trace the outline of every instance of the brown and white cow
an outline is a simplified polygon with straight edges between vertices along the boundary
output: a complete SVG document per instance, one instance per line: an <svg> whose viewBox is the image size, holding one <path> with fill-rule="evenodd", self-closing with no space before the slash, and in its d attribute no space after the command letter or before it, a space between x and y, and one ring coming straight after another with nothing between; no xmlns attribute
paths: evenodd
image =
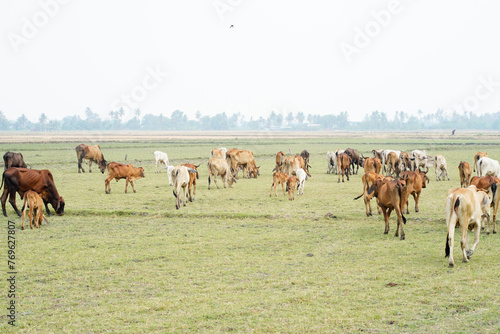
<svg viewBox="0 0 500 334"><path fill-rule="evenodd" d="M274 187L275 195L277 198L277 187L280 183L282 185L283 195L285 195L285 185L288 179L288 174L276 172L274 172L273 175L273 182L271 186L271 191L269 196L272 196L272 191Z"/></svg>
<svg viewBox="0 0 500 334"><path fill-rule="evenodd" d="M26 210L28 208L30 209L28 219L29 217L30 227L32 230L34 224L36 228L39 228L45 218L46 223L49 223L43 213L43 201L39 194L32 190L28 190L24 195L24 202L22 210L22 222L21 229L24 230L24 225Z"/></svg>
<svg viewBox="0 0 500 334"><path fill-rule="evenodd" d="M363 193L355 198L353 199L356 200L363 196L364 197L364 201L366 214L368 216L372 216L373 214L371 204L371 200L374 196L373 193L369 195L368 194L369 189L373 184L375 180L384 178L383 175L373 172L367 172L362 176L363 188ZM381 210L377 203L378 214L379 213L380 215L381 211Z"/></svg>
<svg viewBox="0 0 500 334"><path fill-rule="evenodd" d="M449 190L447 195L445 213L446 211L447 233L445 252L445 257L449 257L449 266L453 268L454 264L453 253L455 228L458 222L461 235L460 241L461 245L463 262L468 262L478 244L482 222L481 221L485 218L489 220L490 199L486 192L477 190L476 186L472 185L467 188L458 188ZM475 237L473 245L470 249L467 249L468 245L468 230L475 230Z"/></svg>
<svg viewBox="0 0 500 334"><path fill-rule="evenodd" d="M478 175L478 176L482 176L480 175L479 174L479 168L478 161L483 157L488 157L488 156L487 152L480 152L480 151L476 153L474 157L473 170L473 172L476 172L477 169Z"/></svg>
<svg viewBox="0 0 500 334"><path fill-rule="evenodd" d="M349 171L351 162L351 158L346 153L342 153L337 155L338 176L338 183L340 183L340 178L342 175L342 182L344 182L344 175L348 176L347 177L347 181L349 181Z"/></svg>
<svg viewBox="0 0 500 334"><path fill-rule="evenodd" d="M103 174L106 169L107 163L102 153L99 145L92 146L84 144L80 144L75 148L77 156L78 162L78 173L85 172L82 166L83 159L89 160L89 172L91 172L92 161L93 162L97 163L99 168Z"/></svg>
<svg viewBox="0 0 500 334"><path fill-rule="evenodd" d="M20 153L10 152L10 151L5 153L3 157L5 169L11 168L12 167L27 168L27 166L24 160L22 153Z"/></svg>
<svg viewBox="0 0 500 334"><path fill-rule="evenodd" d="M395 235L397 238L399 235L399 229L401 229L401 233L400 240L405 240L405 234L403 228L403 224L406 224L406 219L403 214L403 208L405 201L405 191L404 186L401 181L397 179L395 180L389 177L390 178L379 179L375 180L368 192L369 195L374 192L374 196L378 199L378 204L380 207L384 216L385 226L384 234L389 233L389 219L393 209L396 213L397 217L397 227Z"/></svg>
<svg viewBox="0 0 500 334"><path fill-rule="evenodd" d="M500 179L489 175L488 176L478 177L476 176L471 179L470 184L475 186L479 189L483 189L488 192L489 196L491 200L491 206L493 209L493 216L492 220L493 224L493 233L497 233L496 228L496 220L500 199ZM490 233L489 228L489 221L486 230L487 235ZM482 229L484 229L484 220L483 222Z"/></svg>
<svg viewBox="0 0 500 334"><path fill-rule="evenodd" d="M460 179L461 186L462 188L466 188L470 185L471 173L471 168L469 163L464 161L461 161L458 166Z"/></svg>
<svg viewBox="0 0 500 334"><path fill-rule="evenodd" d="M108 171L108 176L105 180L105 193L110 195L110 181L114 178L117 182L121 179L126 179L125 193L127 193L128 184L130 183L134 192L136 192L134 185L134 181L139 179L145 177L144 170L142 167L135 167L131 164L127 164L127 165L115 162L110 162L107 169Z"/></svg>
<svg viewBox="0 0 500 334"><path fill-rule="evenodd" d="M219 187L217 181L217 176L221 176L223 183L224 188L226 188L226 181L229 185L229 187L232 187L233 182L237 182L232 175L230 168L226 160L215 158L213 158L208 161L207 167L208 165L208 189L210 189L211 177L213 177L213 180L218 189Z"/></svg>

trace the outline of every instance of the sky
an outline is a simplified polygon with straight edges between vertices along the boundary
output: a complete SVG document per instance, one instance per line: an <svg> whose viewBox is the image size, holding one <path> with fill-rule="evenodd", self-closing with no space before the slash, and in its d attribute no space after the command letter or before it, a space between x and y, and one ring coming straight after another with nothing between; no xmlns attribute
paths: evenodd
<svg viewBox="0 0 500 334"><path fill-rule="evenodd" d="M138 107L143 114L169 115L178 108L193 120L198 111L203 115L242 113L246 118L266 117L272 110L278 113L335 114L347 111L351 121L361 121L365 115L377 110L392 115L398 110L408 114L433 113L441 108L447 113L468 111L480 114L500 111L500 1L436 1L268 0L180 0L176 1L86 0L4 0L0 4L0 110L12 121L24 114L33 122L44 112L49 119L60 119L69 115L83 116L87 107L107 119L110 111L125 108L124 120L132 117Z"/></svg>

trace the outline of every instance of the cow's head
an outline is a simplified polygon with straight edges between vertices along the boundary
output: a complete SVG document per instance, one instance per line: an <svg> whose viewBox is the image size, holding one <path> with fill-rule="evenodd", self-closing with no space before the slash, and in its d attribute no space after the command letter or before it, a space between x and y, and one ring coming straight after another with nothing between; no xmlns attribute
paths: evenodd
<svg viewBox="0 0 500 334"><path fill-rule="evenodd" d="M65 202L62 196L60 196L58 200L58 203L55 209L56 210L56 214L61 215L65 214L64 213Z"/></svg>
<svg viewBox="0 0 500 334"><path fill-rule="evenodd" d="M170 165L166 167L167 169L167 173L170 187L171 186L173 186L172 171L173 173L174 168L175 167Z"/></svg>
<svg viewBox="0 0 500 334"><path fill-rule="evenodd" d="M108 163L107 164L106 160L102 159L103 160L99 161L98 166L99 164L99 168L102 174L104 174L105 169L106 170Z"/></svg>
<svg viewBox="0 0 500 334"><path fill-rule="evenodd" d="M140 167L138 167L138 169L140 172L141 177L145 178L144 168Z"/></svg>

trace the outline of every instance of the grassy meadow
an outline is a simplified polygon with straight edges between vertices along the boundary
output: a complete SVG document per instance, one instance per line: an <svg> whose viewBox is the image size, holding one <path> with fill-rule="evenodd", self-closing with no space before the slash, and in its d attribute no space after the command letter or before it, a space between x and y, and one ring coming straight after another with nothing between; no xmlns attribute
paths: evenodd
<svg viewBox="0 0 500 334"><path fill-rule="evenodd" d="M58 191L66 200L65 215L48 217L50 225L45 224L38 230L20 230L21 222L8 202L0 250L3 261L0 289L5 297L7 290L7 219L16 222L16 327L7 324L7 299L3 298L0 333L221 333L328 333L332 332L425 333L439 332L500 333L500 234L483 234L470 263L462 263L458 229L455 235L455 268L449 268L444 253L446 234L444 203L447 190L460 186L457 166L462 159L471 163L476 151L487 151L490 157L500 159L499 136L489 134L406 134L348 133L334 136L299 133L291 137L258 133L253 135L238 134L211 138L203 136L165 136L133 137L113 141L112 133L95 142L62 137L45 141L37 139L0 143L0 152L22 152L27 163L37 169L49 169L53 174ZM362 170L344 183L337 183L338 176L326 173L326 151L354 147L368 157L376 147L402 150L425 149L430 155L441 154L447 159L451 181L435 182L434 167L429 172L430 182L420 197L420 213L415 213L412 197L403 242L395 237L395 213L391 218L390 232L385 236L382 216L366 217L363 199L353 200L362 190ZM212 148L221 146L253 150L262 175L257 179L241 179L231 188L208 188L206 163ZM75 147L82 142L99 143L107 161L115 161L144 167L146 177L135 182L136 193L124 194L125 180L111 182L111 195L104 192L104 176L94 164L93 173L77 173ZM290 202L278 186L278 196L269 197L276 152L290 150L297 154L305 148L311 153L312 177L306 181L304 195ZM172 164L188 162L200 165L196 200L177 210L165 170L154 174L153 153L156 149L166 152ZM17 195L18 208L23 204Z"/></svg>

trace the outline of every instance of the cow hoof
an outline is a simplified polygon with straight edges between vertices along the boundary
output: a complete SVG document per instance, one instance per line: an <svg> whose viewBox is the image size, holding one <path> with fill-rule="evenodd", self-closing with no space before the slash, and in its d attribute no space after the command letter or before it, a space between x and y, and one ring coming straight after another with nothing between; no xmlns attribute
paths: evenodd
<svg viewBox="0 0 500 334"><path fill-rule="evenodd" d="M467 259L470 259L472 257L473 253L473 251L471 250L466 250Z"/></svg>
<svg viewBox="0 0 500 334"><path fill-rule="evenodd" d="M405 236L403 234L400 239L401 240L405 240Z"/></svg>
<svg viewBox="0 0 500 334"><path fill-rule="evenodd" d="M454 267L454 263L449 263L449 267L452 268Z"/></svg>
<svg viewBox="0 0 500 334"><path fill-rule="evenodd" d="M384 231L384 234L388 234L388 231Z"/></svg>
<svg viewBox="0 0 500 334"><path fill-rule="evenodd" d="M134 190L134 193L136 193L136 190Z"/></svg>
<svg viewBox="0 0 500 334"><path fill-rule="evenodd" d="M490 231L486 231L486 235L489 235L490 233Z"/></svg>
<svg viewBox="0 0 500 334"><path fill-rule="evenodd" d="M23 227L22 225L21 230L24 230L24 226Z"/></svg>
<svg viewBox="0 0 500 334"><path fill-rule="evenodd" d="M494 229L493 234L496 234L498 232L495 230Z"/></svg>

